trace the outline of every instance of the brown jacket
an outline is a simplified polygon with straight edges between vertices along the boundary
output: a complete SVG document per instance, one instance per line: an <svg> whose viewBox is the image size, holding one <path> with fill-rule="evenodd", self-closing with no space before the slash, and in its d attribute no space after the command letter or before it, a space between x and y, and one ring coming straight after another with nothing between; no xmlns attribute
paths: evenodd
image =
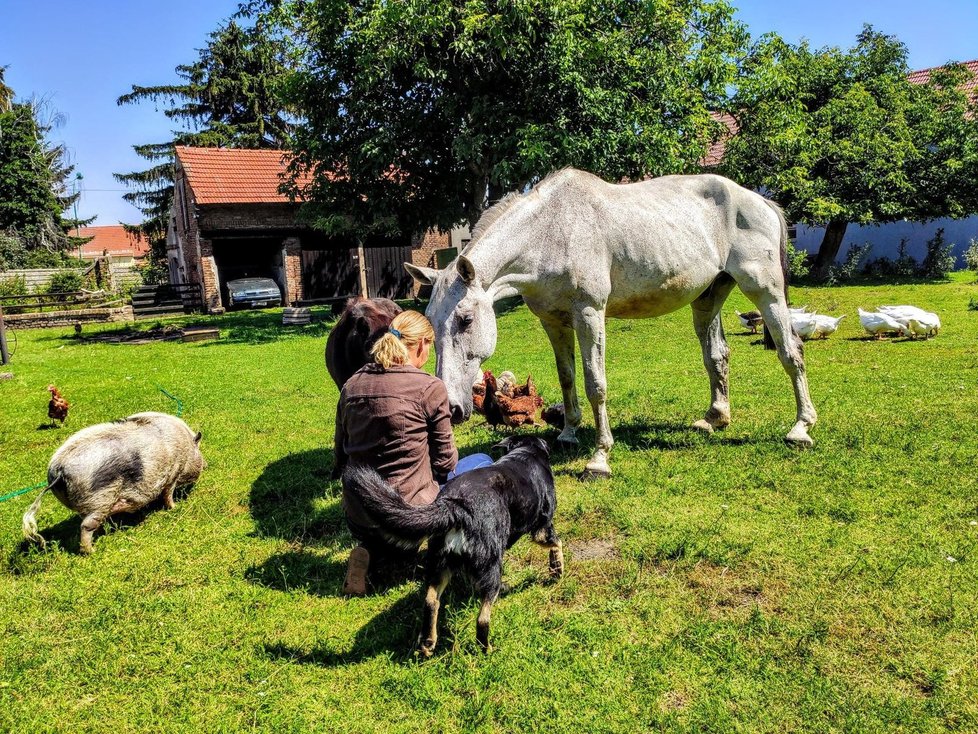
<svg viewBox="0 0 978 734"><path fill-rule="evenodd" d="M337 408L335 441L336 465L341 467L351 460L371 466L411 504L420 505L432 502L447 475L457 464L458 457L453 438L446 387L440 380L413 366L401 365L386 370L376 363L370 363L359 370L343 386ZM349 513L358 514L345 497Z"/></svg>

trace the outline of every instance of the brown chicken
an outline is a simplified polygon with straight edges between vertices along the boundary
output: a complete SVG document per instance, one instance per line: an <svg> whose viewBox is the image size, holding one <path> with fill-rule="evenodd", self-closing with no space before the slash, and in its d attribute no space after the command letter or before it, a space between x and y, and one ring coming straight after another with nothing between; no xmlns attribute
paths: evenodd
<svg viewBox="0 0 978 734"><path fill-rule="evenodd" d="M48 405L48 417L53 421L59 421L62 426L67 417L69 408L69 402L64 399L56 386L52 384L46 388L52 396Z"/></svg>
<svg viewBox="0 0 978 734"><path fill-rule="evenodd" d="M480 414L484 414L483 406L486 390L484 381L479 383L475 383L472 388L473 402L473 407L474 411Z"/></svg>
<svg viewBox="0 0 978 734"><path fill-rule="evenodd" d="M497 393L495 397L502 415L502 421L506 426L515 427L526 425L538 425L536 418L536 413L543 405L543 399L538 395L522 395L510 398L501 393Z"/></svg>

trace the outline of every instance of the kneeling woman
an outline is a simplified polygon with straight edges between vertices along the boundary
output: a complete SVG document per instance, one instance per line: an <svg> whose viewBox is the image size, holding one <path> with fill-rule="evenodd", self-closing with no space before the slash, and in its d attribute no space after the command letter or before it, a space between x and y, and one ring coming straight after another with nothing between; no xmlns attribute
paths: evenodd
<svg viewBox="0 0 978 734"><path fill-rule="evenodd" d="M409 504L421 505L433 502L441 485L454 474L491 463L490 457L480 454L466 457L460 464L453 437L447 391L441 380L421 370L428 360L434 336L430 322L419 312L405 311L396 316L389 329L372 348L373 362L363 367L348 380L342 388L336 416L336 466L340 469L350 461L373 467ZM385 544L355 494L344 491L343 504L351 533L360 544L351 554L343 592L354 595L363 594L366 589L366 571L373 556L399 553Z"/></svg>

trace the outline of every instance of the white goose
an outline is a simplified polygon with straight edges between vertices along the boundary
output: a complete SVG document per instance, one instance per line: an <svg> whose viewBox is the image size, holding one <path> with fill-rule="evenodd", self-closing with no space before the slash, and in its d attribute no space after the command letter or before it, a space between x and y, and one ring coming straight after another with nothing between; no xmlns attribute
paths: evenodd
<svg viewBox="0 0 978 734"><path fill-rule="evenodd" d="M898 306L880 306L880 312L887 314L906 327L911 336L921 335L926 338L937 334L941 327L940 319L936 313L926 311L917 307L908 305Z"/></svg>
<svg viewBox="0 0 978 734"><path fill-rule="evenodd" d="M823 339L837 330L840 322L847 316L844 314L836 318L826 315L822 315L812 314L816 327L814 336Z"/></svg>
<svg viewBox="0 0 978 734"><path fill-rule="evenodd" d="M818 325L814 314L791 314L791 322L795 333L804 340L810 339L815 336L818 330Z"/></svg>
<svg viewBox="0 0 978 734"><path fill-rule="evenodd" d="M880 312L867 312L860 308L858 310L860 322L864 329L869 333L873 335L876 340L881 339L884 333L894 333L902 335L908 333L908 328L888 314Z"/></svg>

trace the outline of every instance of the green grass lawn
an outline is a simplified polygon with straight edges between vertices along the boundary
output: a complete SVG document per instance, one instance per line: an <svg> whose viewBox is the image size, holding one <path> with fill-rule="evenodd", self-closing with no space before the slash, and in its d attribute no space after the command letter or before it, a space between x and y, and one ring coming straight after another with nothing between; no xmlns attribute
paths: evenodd
<svg viewBox="0 0 978 734"><path fill-rule="evenodd" d="M494 608L492 655L479 654L474 635L478 602L460 582L447 594L439 650L430 662L412 656L422 605L417 582L405 578L359 600L338 595L351 543L329 472L336 393L322 362L329 322L282 329L279 311L214 318L223 335L217 342L116 345L77 341L68 328L19 333L12 380L0 381L0 494L42 481L50 455L73 430L144 410L175 411L159 386L182 399L185 421L201 432L208 469L171 512L156 510L114 524L96 538L94 556L77 555L79 519L47 495L38 517L49 550L28 549L20 541L20 519L34 494L0 503L0 732L446 731L638 732L643 731L978 731L978 439L978 312L967 310L973 276L958 274L951 284L793 289L792 302L849 316L835 336L805 347L811 390L820 417L813 450L799 453L781 442L795 415L790 384L776 357L741 329L732 311L750 307L738 291L723 310L731 348L732 426L709 438L686 429L707 408L709 391L688 309L658 320L609 322L609 411L616 440L612 480L582 485L576 478L594 445L591 415L585 417L580 455L554 457L559 500L556 524L567 548L567 573L557 584L546 584L546 551L522 539L507 556L506 579L513 589ZM498 349L487 367L533 375L549 403L560 396L551 352L539 324L522 306L501 314ZM883 303L911 303L940 312L944 326L936 340L866 341L854 311ZM48 383L58 384L72 405L66 427L45 431ZM499 436L474 419L455 431L462 454L485 449Z"/></svg>

